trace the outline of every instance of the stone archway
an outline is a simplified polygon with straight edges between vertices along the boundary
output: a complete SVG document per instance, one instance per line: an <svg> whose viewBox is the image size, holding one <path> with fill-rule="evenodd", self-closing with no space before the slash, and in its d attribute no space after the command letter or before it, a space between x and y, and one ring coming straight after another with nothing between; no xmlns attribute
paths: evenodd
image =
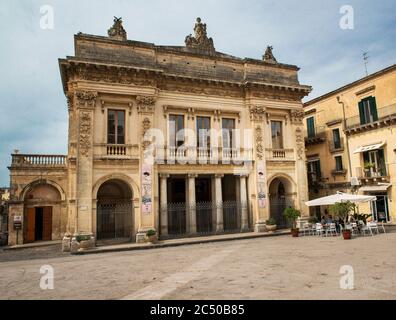
<svg viewBox="0 0 396 320"><path fill-rule="evenodd" d="M129 185L125 181L118 179L112 179L101 184L97 192L97 209L96 226L97 224L96 234L98 240L109 240L126 239L131 240L133 233L134 222L133 201L133 191Z"/></svg>
<svg viewBox="0 0 396 320"><path fill-rule="evenodd" d="M60 190L56 185L50 184L45 181L39 181L31 184L24 189L22 194L24 203L24 243L30 243L38 241L49 241L59 239L64 228L62 225L61 208L61 203L64 198Z"/></svg>
<svg viewBox="0 0 396 320"><path fill-rule="evenodd" d="M269 189L270 213L270 217L276 220L278 228L286 228L290 227L290 224L283 215L283 211L288 207L294 207L295 203L295 195L293 192L293 185L292 181L288 178L283 176L277 176L270 182Z"/></svg>

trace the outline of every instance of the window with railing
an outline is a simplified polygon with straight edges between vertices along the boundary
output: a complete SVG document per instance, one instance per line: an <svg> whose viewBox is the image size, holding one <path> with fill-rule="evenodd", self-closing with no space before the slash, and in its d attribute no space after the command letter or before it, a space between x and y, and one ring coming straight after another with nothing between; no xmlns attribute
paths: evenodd
<svg viewBox="0 0 396 320"><path fill-rule="evenodd" d="M386 164L385 160L384 149L381 149L377 150L365 152L363 154L364 167L365 177L384 177L387 175Z"/></svg>
<svg viewBox="0 0 396 320"><path fill-rule="evenodd" d="M280 121L271 121L271 125L272 143L272 148L275 149L282 149L284 148L283 141L283 137L282 122Z"/></svg>
<svg viewBox="0 0 396 320"><path fill-rule="evenodd" d="M334 149L340 149L342 147L341 142L340 130L338 128L333 130L333 145Z"/></svg>
<svg viewBox="0 0 396 320"><path fill-rule="evenodd" d="M183 129L184 131L184 116L182 115L170 115L169 118L169 146L174 148L179 147L183 145L185 139Z"/></svg>
<svg viewBox="0 0 396 320"><path fill-rule="evenodd" d="M310 184L318 182L321 180L321 165L320 160L310 160L312 161L308 161L307 168L308 175L308 179Z"/></svg>
<svg viewBox="0 0 396 320"><path fill-rule="evenodd" d="M121 145L125 144L125 111L115 110L109 110L108 113L108 129L107 140L108 144L112 144Z"/></svg>
<svg viewBox="0 0 396 320"><path fill-rule="evenodd" d="M342 172L344 169L343 164L343 160L342 156L336 156L335 159L335 171L338 172Z"/></svg>
<svg viewBox="0 0 396 320"><path fill-rule="evenodd" d="M222 121L222 132L223 144L223 148L228 149L235 147L234 144L235 123L235 119L223 118Z"/></svg>

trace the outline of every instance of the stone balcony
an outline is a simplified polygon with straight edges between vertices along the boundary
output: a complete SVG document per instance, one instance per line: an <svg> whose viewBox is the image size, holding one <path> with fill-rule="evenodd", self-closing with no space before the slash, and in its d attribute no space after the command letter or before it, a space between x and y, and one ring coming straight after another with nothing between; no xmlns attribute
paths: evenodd
<svg viewBox="0 0 396 320"><path fill-rule="evenodd" d="M11 169L43 169L41 168L48 169L61 169L66 168L67 164L67 155L46 155L24 154L12 154L12 158Z"/></svg>
<svg viewBox="0 0 396 320"><path fill-rule="evenodd" d="M356 168L356 175L359 179L360 181L363 185L368 184L372 184L378 182L390 182L389 170L389 166L385 165L384 167L377 170L371 169L368 170L360 167Z"/></svg>
<svg viewBox="0 0 396 320"><path fill-rule="evenodd" d="M305 144L306 146L318 144L323 143L326 141L327 137L326 130L325 132L325 127L315 127L315 131L314 134L308 134L308 132L306 129L305 134Z"/></svg>
<svg viewBox="0 0 396 320"><path fill-rule="evenodd" d="M266 157L267 161L295 161L295 149L266 149Z"/></svg>
<svg viewBox="0 0 396 320"><path fill-rule="evenodd" d="M124 144L125 145L113 144L94 144L94 159L105 159L109 160L113 159L116 160L118 159L125 160L140 159L140 149L138 145Z"/></svg>

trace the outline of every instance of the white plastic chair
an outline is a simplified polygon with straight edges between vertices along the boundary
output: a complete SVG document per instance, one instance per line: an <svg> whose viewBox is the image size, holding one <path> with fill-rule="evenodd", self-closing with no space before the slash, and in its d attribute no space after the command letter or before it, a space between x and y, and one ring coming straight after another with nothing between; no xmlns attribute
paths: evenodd
<svg viewBox="0 0 396 320"><path fill-rule="evenodd" d="M376 234L379 234L379 230L377 222L369 222L368 224L367 222L367 227L370 228L370 229L373 234L373 230L374 232L375 230Z"/></svg>
<svg viewBox="0 0 396 320"><path fill-rule="evenodd" d="M316 226L315 232L317 236L323 236L325 235L325 231L323 225L319 223L318 223L314 226Z"/></svg>
<svg viewBox="0 0 396 320"><path fill-rule="evenodd" d="M364 235L365 237L366 233L369 233L372 237L373 235L371 228L369 226L365 225L363 221L359 221L360 226L363 237Z"/></svg>
<svg viewBox="0 0 396 320"><path fill-rule="evenodd" d="M338 235L336 227L336 224L335 223L331 223L326 230L326 235L327 237L329 233L332 236L336 236Z"/></svg>
<svg viewBox="0 0 396 320"><path fill-rule="evenodd" d="M379 224L378 222L378 228L379 232L381 229L385 235L386 233L384 222L380 222Z"/></svg>
<svg viewBox="0 0 396 320"><path fill-rule="evenodd" d="M300 231L304 237L305 235L306 237L306 233L308 233L309 236L311 232L310 228L309 223L304 223Z"/></svg>
<svg viewBox="0 0 396 320"><path fill-rule="evenodd" d="M359 233L359 229L357 223L351 223L351 225L352 235L356 235L356 237Z"/></svg>

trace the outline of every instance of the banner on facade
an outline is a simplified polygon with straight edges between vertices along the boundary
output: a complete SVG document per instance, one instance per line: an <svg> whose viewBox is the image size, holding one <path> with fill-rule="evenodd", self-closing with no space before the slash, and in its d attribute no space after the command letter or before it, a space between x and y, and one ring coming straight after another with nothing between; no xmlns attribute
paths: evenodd
<svg viewBox="0 0 396 320"><path fill-rule="evenodd" d="M266 208L266 201L267 203L266 194L266 175L265 164L261 161L259 161L257 165L257 172L258 178L257 176L258 190L258 194L259 208Z"/></svg>
<svg viewBox="0 0 396 320"><path fill-rule="evenodd" d="M141 179L142 183L142 213L148 215L152 213L152 166L147 164L143 164L142 167L142 175Z"/></svg>

